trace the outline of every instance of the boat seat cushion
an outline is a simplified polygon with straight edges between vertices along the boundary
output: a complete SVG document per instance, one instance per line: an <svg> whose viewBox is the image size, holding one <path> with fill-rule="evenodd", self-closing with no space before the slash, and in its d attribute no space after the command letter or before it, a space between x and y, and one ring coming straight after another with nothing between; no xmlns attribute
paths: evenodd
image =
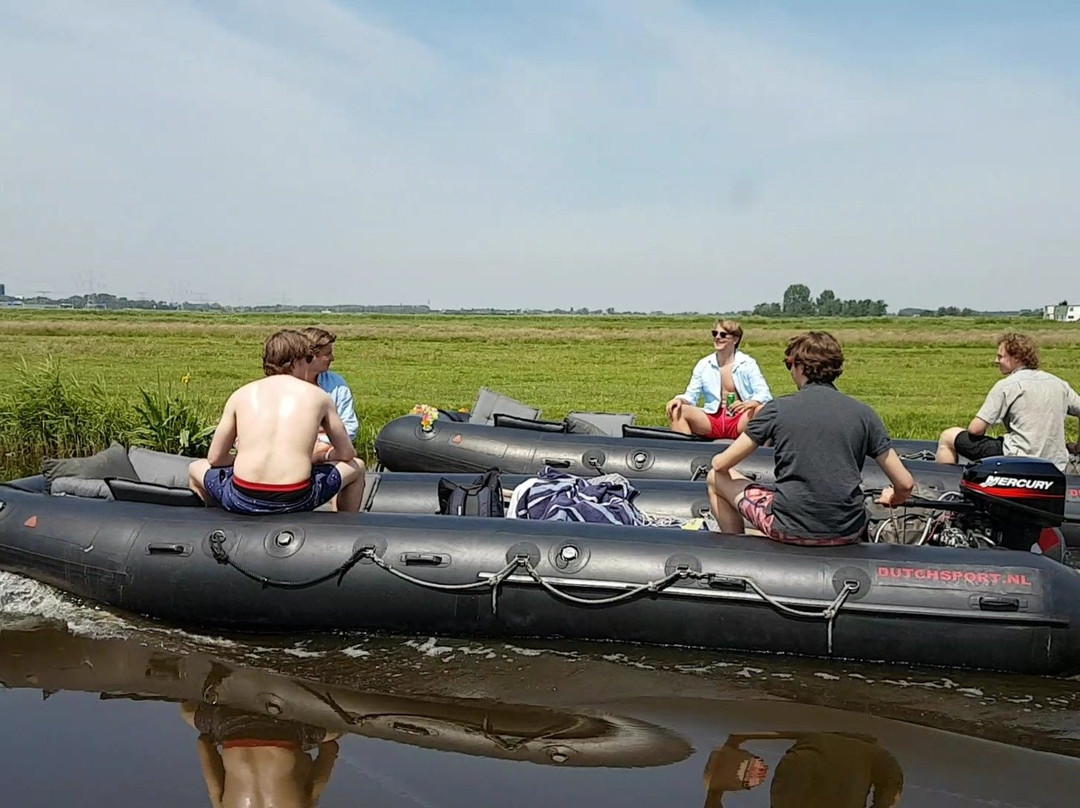
<svg viewBox="0 0 1080 808"><path fill-rule="evenodd" d="M566 417L567 431L572 434L579 434L600 435L618 437L622 437L622 429L624 425L633 425L637 416L632 413L611 413L571 412Z"/></svg>
<svg viewBox="0 0 1080 808"><path fill-rule="evenodd" d="M194 458L157 451L140 447L131 447L128 451L128 457L139 481L186 489L188 485L188 467Z"/></svg>
<svg viewBox="0 0 1080 808"><path fill-rule="evenodd" d="M114 478L107 478L104 482L115 500L122 501L171 506L204 507L204 502L188 488Z"/></svg>
<svg viewBox="0 0 1080 808"><path fill-rule="evenodd" d="M128 457L127 449L119 443L113 442L108 448L88 457L83 458L45 459L43 466L43 473L46 483L45 490L50 493L67 493L83 496L92 496L100 498L107 498L108 490L103 481L105 477L113 477L134 480L139 478ZM94 492L89 492L89 488L80 484L60 483L60 488L55 487L63 479L85 482L100 482L101 486L94 486ZM79 493L72 489L80 489ZM85 489L89 493L81 493Z"/></svg>
<svg viewBox="0 0 1080 808"><path fill-rule="evenodd" d="M492 419L495 427L506 427L553 433L563 433L567 431L566 424L561 421L550 421L534 419L528 419L496 412Z"/></svg>
<svg viewBox="0 0 1080 808"><path fill-rule="evenodd" d="M469 418L469 423L493 424L493 417L496 413L508 415L530 420L537 420L540 416L541 410L526 405L508 396L503 395L482 386Z"/></svg>
<svg viewBox="0 0 1080 808"><path fill-rule="evenodd" d="M52 496L70 496L99 499L111 499L112 495L103 479L85 479L74 477L64 477L53 481L47 491Z"/></svg>

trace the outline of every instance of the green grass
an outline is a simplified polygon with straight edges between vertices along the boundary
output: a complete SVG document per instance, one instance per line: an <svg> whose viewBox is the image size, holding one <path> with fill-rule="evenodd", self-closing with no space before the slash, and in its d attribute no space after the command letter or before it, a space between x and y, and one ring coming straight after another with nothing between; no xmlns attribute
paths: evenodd
<svg viewBox="0 0 1080 808"><path fill-rule="evenodd" d="M350 381L362 425L357 447L370 461L374 437L383 424L422 402L445 408L469 407L483 384L543 409L544 417L559 418L574 409L636 412L639 423L662 424L664 402L684 389L694 362L711 350L710 318L606 316L471 316L326 315L316 323L338 333L334 369ZM97 396L103 407L122 405L125 436L134 434L141 388L156 390L162 408L170 395L183 392L185 413L172 409L172 422L198 427L193 410L212 423L231 390L260 375L263 339L277 327L299 327L313 323L308 316L124 312L26 311L0 312L0 347L10 359L0 367L0 449L8 459L4 469L34 470L43 452L80 453L105 437L101 426L87 432L83 444L69 437L50 443L48 434L13 428L3 402L19 390L45 404L56 394L27 392L43 363L56 362L55 370L83 395ZM781 360L787 337L809 328L829 330L844 343L848 366L838 387L876 407L895 436L933 438L947 425L966 425L999 375L993 363L996 337L1006 329L1028 332L1042 343L1042 367L1080 385L1080 326L1029 319L947 318L899 318L783 320L746 318L744 348L759 362L776 395L794 391Z"/></svg>

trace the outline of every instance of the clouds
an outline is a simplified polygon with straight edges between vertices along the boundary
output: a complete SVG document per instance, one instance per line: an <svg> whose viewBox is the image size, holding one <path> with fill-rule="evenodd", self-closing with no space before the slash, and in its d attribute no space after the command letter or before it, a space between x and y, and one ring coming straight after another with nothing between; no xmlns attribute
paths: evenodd
<svg viewBox="0 0 1080 808"><path fill-rule="evenodd" d="M91 271L100 290L165 297L182 282L196 295L225 302L426 302L441 308L478 305L682 310L750 307L795 282L902 305L1032 306L1064 296L1080 250L1074 222L1080 177L1077 57L1053 46L1077 24L1060 18L1041 52L1027 44L1036 19L1003 25L951 23L957 47L943 47L941 30L911 19L853 47L850 17L815 18L641 1L482 6L452 14L436 5L318 2L148 3L123 4L41 2L0 13L0 171L0 230L17 292L28 275L73 292ZM1023 300L1006 284L1020 272L1025 278ZM1010 43L1010 63L995 58Z"/></svg>

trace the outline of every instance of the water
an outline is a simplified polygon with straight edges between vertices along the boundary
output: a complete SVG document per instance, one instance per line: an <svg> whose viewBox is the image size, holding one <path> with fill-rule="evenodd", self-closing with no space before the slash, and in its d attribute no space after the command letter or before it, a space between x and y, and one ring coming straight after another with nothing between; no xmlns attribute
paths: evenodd
<svg viewBox="0 0 1080 808"><path fill-rule="evenodd" d="M0 793L10 806L200 805L223 793L223 804L308 805L315 790L321 806L417 806L686 805L767 806L866 805L872 782L887 800L902 778L899 806L1073 806L1080 787L1080 708L1075 680L1011 676L633 646L340 635L296 638L204 636L121 615L67 598L36 582L0 572L0 730ZM719 786L737 787L764 778L754 789L719 792Z"/></svg>

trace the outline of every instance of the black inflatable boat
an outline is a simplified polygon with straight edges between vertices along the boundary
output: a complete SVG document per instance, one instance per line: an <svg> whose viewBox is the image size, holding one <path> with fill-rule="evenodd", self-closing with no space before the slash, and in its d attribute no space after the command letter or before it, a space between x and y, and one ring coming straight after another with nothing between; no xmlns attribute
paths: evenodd
<svg viewBox="0 0 1080 808"><path fill-rule="evenodd" d="M0 567L107 605L185 625L261 631L358 630L499 637L556 637L666 644L1045 673L1080 672L1080 574L1048 558L1000 546L1031 546L1033 535L1063 520L1066 477L1045 462L1001 459L968 467L957 511L984 525L999 547L985 549L869 543L837 548L798 548L757 538L668 529L418 514L368 512L352 515L319 512L283 517L241 517L217 509L153 504L155 486L117 485L117 501L52 495L10 485L0 488ZM175 501L167 491L159 501Z"/></svg>
<svg viewBox="0 0 1080 808"><path fill-rule="evenodd" d="M689 480L703 477L713 456L728 446L730 441L706 441L661 428L623 425L621 436L569 432L567 422L540 421L495 415L493 425L440 418L424 429L420 418L411 414L389 422L377 435L375 446L380 464L388 470L423 472L475 472L494 467L511 474L533 474L547 465L583 477L615 472L634 478ZM892 443L912 469L930 472L943 470L958 480L959 469L932 463L935 442L899 439ZM759 449L748 463L772 473L772 450Z"/></svg>
<svg viewBox="0 0 1080 808"><path fill-rule="evenodd" d="M659 428L623 425L624 437L568 432L566 422L531 421L523 418L494 415L494 425L466 423L440 418L426 431L417 416L399 417L385 426L375 441L380 464L391 471L456 473L479 472L496 466L504 474L535 474L545 466L583 477L617 472L640 483L646 480L704 480L713 456L728 446L729 441L702 441ZM945 465L930 461L932 442L894 439L894 445L918 483L940 491L958 490L964 467L960 465ZM1068 545L1080 548L1080 477L1067 477L1065 514L1077 524L1067 524L1063 529ZM737 467L740 472L757 482L774 482L774 459L772 449L761 447ZM889 482L876 463L866 462L863 482L868 489L880 489Z"/></svg>

